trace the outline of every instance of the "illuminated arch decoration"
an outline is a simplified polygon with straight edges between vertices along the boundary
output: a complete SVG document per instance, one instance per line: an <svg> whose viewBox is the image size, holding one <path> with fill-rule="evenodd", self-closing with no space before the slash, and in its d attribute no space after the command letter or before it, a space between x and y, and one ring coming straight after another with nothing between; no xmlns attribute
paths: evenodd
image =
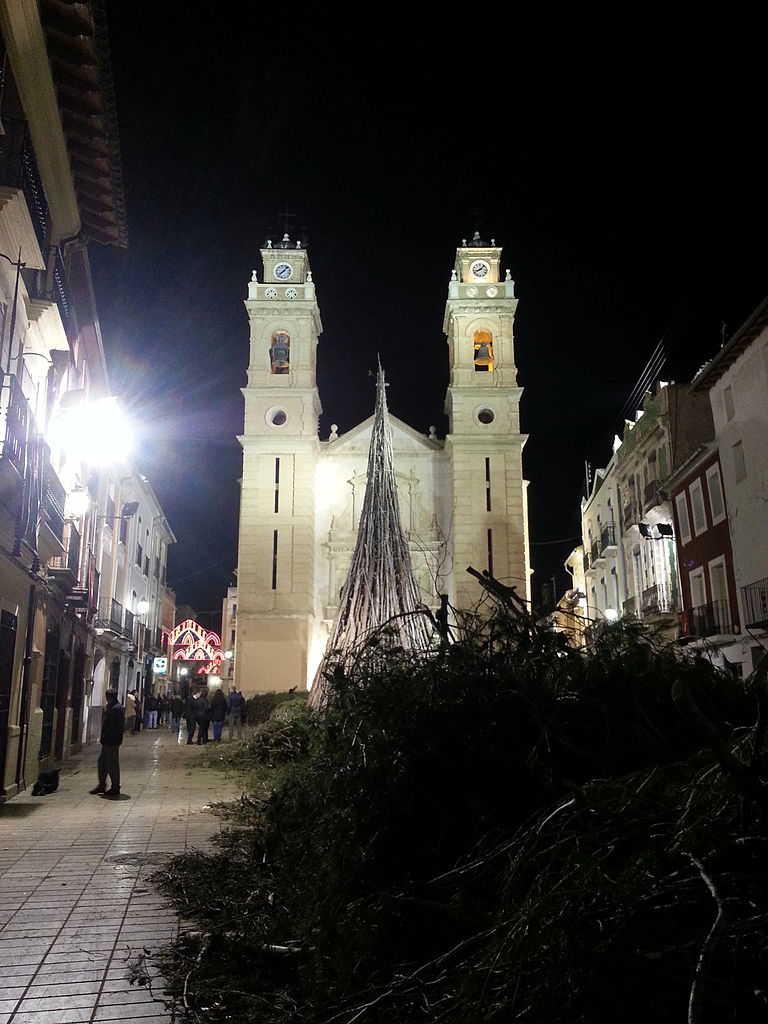
<svg viewBox="0 0 768 1024"><path fill-rule="evenodd" d="M203 626L190 618L177 624L168 636L168 648L171 659L175 661L192 662L196 663L195 674L220 674L222 658L221 639L215 632L206 630Z"/></svg>

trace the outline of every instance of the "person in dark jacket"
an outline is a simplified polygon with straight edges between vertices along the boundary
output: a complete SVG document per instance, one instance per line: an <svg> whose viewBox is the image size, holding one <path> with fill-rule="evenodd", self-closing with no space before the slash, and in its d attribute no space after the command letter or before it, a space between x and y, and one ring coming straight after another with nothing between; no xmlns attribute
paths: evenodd
<svg viewBox="0 0 768 1024"><path fill-rule="evenodd" d="M242 693L234 686L229 695L228 702L228 706L230 718L230 740L234 739L236 733L238 739L242 741L243 727L247 717L247 707L245 699Z"/></svg>
<svg viewBox="0 0 768 1024"><path fill-rule="evenodd" d="M143 725L144 706L138 689L135 693L136 715L133 730L135 733L139 733Z"/></svg>
<svg viewBox="0 0 768 1024"><path fill-rule="evenodd" d="M158 711L157 723L158 727L164 725L165 721L165 717L167 710L167 702L161 693L157 698L157 713Z"/></svg>
<svg viewBox="0 0 768 1024"><path fill-rule="evenodd" d="M178 733L180 726L181 718L184 711L184 702L180 696L175 695L171 698L170 705L170 719L169 726L172 731Z"/></svg>
<svg viewBox="0 0 768 1024"><path fill-rule="evenodd" d="M100 738L101 750L98 760L98 785L91 790L91 794L103 794L106 798L117 799L120 795L120 779L119 750L123 740L124 722L124 710L118 699L117 691L109 690L105 693L106 709L103 718ZM110 779L110 790L106 789L107 775Z"/></svg>
<svg viewBox="0 0 768 1024"><path fill-rule="evenodd" d="M212 697L210 705L210 713L213 726L213 740L217 743L221 741L222 731L227 712L227 701L221 689L217 688Z"/></svg>
<svg viewBox="0 0 768 1024"><path fill-rule="evenodd" d="M197 725L196 720L196 702L195 695L190 693L185 702L184 714L187 732L187 744L192 744L194 741L195 733Z"/></svg>
<svg viewBox="0 0 768 1024"><path fill-rule="evenodd" d="M145 722L147 730L157 728L157 720L158 710L157 698L153 693L149 693L146 697L145 702Z"/></svg>
<svg viewBox="0 0 768 1024"><path fill-rule="evenodd" d="M207 695L207 691L200 692L195 701L195 718L198 729L197 744L208 743L208 730L211 718L210 705Z"/></svg>

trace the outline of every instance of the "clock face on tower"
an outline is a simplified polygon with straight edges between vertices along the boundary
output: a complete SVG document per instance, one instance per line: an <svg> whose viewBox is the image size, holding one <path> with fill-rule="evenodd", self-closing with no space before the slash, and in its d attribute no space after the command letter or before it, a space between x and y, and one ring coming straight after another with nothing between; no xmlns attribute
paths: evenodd
<svg viewBox="0 0 768 1024"><path fill-rule="evenodd" d="M281 281L287 281L293 276L293 267L288 263L278 263L274 269L274 274L277 279Z"/></svg>
<svg viewBox="0 0 768 1024"><path fill-rule="evenodd" d="M490 268L488 263L482 260L478 260L473 262L470 268L471 273L475 279L484 279L488 274Z"/></svg>

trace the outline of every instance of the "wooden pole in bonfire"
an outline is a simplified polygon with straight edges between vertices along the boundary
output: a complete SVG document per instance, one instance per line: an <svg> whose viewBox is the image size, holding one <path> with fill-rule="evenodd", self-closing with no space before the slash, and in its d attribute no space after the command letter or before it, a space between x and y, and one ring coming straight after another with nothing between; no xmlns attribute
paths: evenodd
<svg viewBox="0 0 768 1024"><path fill-rule="evenodd" d="M388 646L399 646L405 649L425 650L431 645L432 635L431 621L425 609L423 614L418 587L414 578L408 544L401 526L384 373L379 362L377 377L376 405L368 458L366 490L354 549L338 612L323 659L316 673L309 700L311 707L321 709L328 700L328 673L338 666L343 668L378 630L380 636L379 653ZM381 629L386 625L386 637Z"/></svg>

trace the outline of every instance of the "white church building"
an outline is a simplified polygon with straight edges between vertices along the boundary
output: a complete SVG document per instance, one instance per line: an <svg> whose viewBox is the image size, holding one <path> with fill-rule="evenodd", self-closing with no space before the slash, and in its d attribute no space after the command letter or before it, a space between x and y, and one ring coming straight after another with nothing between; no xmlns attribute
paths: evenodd
<svg viewBox="0 0 768 1024"><path fill-rule="evenodd" d="M285 236L279 245L262 248L263 278L254 271L245 303L250 323L250 357L244 397L243 463L237 579L236 614L234 683L247 694L311 686L337 611L354 545L365 490L367 461L373 416L341 435L334 426L327 441L318 437L321 402L316 380L317 349L322 323L307 252ZM519 406L522 389L517 385L513 333L516 299L510 273L500 274L501 248L476 236L458 248L449 286L443 328L447 338L449 384L445 400L450 430L445 440L421 433L390 415L401 518L424 603L434 608L444 592L455 608L473 608L481 596L477 582L466 573L467 566L486 569L530 600L526 483L522 475L522 450L527 436L520 433Z"/></svg>

